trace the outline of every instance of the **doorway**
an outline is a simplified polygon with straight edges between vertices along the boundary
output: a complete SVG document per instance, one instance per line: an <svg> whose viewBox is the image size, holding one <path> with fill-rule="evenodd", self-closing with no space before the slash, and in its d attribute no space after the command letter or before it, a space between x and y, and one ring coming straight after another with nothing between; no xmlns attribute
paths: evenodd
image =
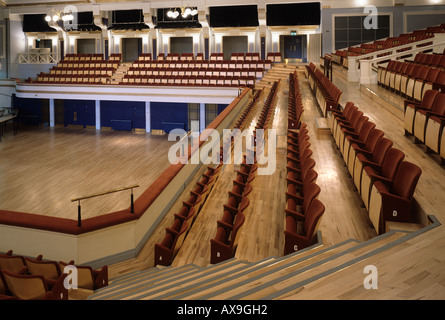
<svg viewBox="0 0 445 320"><path fill-rule="evenodd" d="M306 62L307 60L307 35L282 35L280 40L281 46L281 51L283 54L283 58L286 59L299 61Z"/></svg>
<svg viewBox="0 0 445 320"><path fill-rule="evenodd" d="M122 61L125 62L133 62L138 59L140 55L142 52L142 38L123 38L121 43L122 53Z"/></svg>

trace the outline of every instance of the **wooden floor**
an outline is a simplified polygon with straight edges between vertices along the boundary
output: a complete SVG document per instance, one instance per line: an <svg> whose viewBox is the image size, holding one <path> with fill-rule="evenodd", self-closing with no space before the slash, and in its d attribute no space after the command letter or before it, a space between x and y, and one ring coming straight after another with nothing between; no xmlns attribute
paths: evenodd
<svg viewBox="0 0 445 320"><path fill-rule="evenodd" d="M1 209L74 219L77 217L77 202L71 202L71 199L127 186L140 185L134 191L135 200L150 185L169 164L166 160L168 149L172 144L166 136L154 136L148 133L104 130L100 131L90 128L68 127L21 127L15 137L9 129L0 143L0 199ZM127 208L131 202L131 190L81 201L83 219Z"/></svg>
<svg viewBox="0 0 445 320"><path fill-rule="evenodd" d="M287 294L283 299L445 299L445 236L444 227L441 225L431 230L343 269ZM303 72L298 72L305 110L303 120L308 123L311 146L318 174L317 182L322 190L319 198L327 208L320 227L324 246L332 246L351 239L362 241L372 239L376 236L342 159L329 132L319 128L321 115ZM336 66L332 80L342 91L341 104L352 101L394 142L394 146L405 152L407 160L419 165L423 171L414 196L424 212L437 218L440 222L445 220L445 169L439 165L437 156L425 153L423 145L414 144L413 139L403 135L402 99L376 86L363 87L346 82L346 70ZM282 255L284 240L284 229L285 151L277 148L277 169L273 175L256 177L251 196L251 204L246 212L246 222L236 254L238 260L257 261L267 257ZM173 263L174 266L198 265L205 266L209 265L210 241L216 231L216 220L222 216L222 206L227 200L227 193L235 176L235 166L226 164L220 176ZM135 270L141 270L153 267L154 244L161 241L165 234L165 228L171 226L174 214L202 172L198 172L191 184L178 199L136 258L109 266L110 279ZM256 87L265 89L260 102L266 97L272 81L281 79L277 100L273 126L278 130L278 146L285 138L288 75L295 67L282 65L273 68ZM379 290L363 290L363 268L367 265L376 265L379 273ZM162 166L162 162L151 167L161 171ZM6 148L0 144L2 157ZM5 167L0 161L2 171L12 167ZM17 144L18 136L10 140ZM46 131L47 140L52 135ZM32 140L32 134L27 138Z"/></svg>

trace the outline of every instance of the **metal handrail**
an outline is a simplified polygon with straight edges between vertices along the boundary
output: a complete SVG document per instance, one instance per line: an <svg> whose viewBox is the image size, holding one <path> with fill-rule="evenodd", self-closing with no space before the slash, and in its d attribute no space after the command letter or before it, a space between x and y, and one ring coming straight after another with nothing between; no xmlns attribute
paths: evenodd
<svg viewBox="0 0 445 320"><path fill-rule="evenodd" d="M101 196L109 194L123 191L127 190L131 190L131 213L134 213L134 200L133 189L139 187L139 185L131 185L133 186L123 187L107 191L89 195L75 198L70 200L72 201L70 202L74 202L78 201L78 226L81 227L81 208L80 201L83 200Z"/></svg>

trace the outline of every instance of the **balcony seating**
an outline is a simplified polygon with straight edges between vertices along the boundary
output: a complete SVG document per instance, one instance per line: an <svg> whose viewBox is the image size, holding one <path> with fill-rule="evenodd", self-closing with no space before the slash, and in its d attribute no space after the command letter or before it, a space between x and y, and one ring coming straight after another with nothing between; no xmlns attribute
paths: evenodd
<svg viewBox="0 0 445 320"><path fill-rule="evenodd" d="M5 270L1 272L7 289L11 296L16 297L21 300L68 300L68 291L64 286L63 282L67 275L63 273L52 286L42 275L31 275L19 274Z"/></svg>
<svg viewBox="0 0 445 320"><path fill-rule="evenodd" d="M413 211L413 197L415 189L422 172L422 170L416 165L407 161L403 161L399 167L392 183L387 183L380 181L375 182L371 191L369 206L369 216L376 230L379 234L385 231L385 225L387 221L414 222Z"/></svg>
<svg viewBox="0 0 445 320"><path fill-rule="evenodd" d="M398 149L391 147L387 152L383 161L381 165L377 164L370 164L364 165L362 172L361 181L360 193L365 206L369 211L369 200L370 194L374 181L381 180L391 182L393 181L396 173L400 164L405 158L405 154Z"/></svg>

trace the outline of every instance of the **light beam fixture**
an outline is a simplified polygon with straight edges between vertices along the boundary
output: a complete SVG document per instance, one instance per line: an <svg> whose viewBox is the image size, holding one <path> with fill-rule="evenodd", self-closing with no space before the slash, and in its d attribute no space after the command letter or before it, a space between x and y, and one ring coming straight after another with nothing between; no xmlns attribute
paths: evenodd
<svg viewBox="0 0 445 320"><path fill-rule="evenodd" d="M198 10L196 8L188 7L184 6L184 7L179 8L181 12L179 12L176 8L172 10L171 8L167 13L167 16L170 18L176 19L181 13L182 18L186 18L190 16L194 16L198 14Z"/></svg>

